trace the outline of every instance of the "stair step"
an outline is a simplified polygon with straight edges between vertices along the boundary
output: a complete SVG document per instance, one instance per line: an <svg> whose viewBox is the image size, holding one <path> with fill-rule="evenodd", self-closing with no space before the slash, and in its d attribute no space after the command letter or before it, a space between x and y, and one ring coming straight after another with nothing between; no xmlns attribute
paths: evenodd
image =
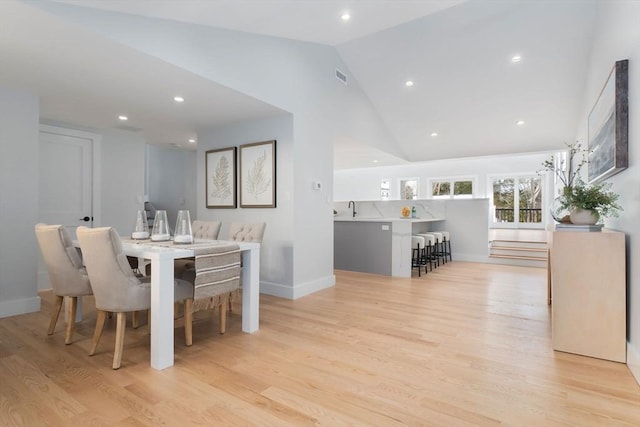
<svg viewBox="0 0 640 427"><path fill-rule="evenodd" d="M519 246L492 246L491 249L500 250L524 251L531 252L542 252L546 253L548 249L546 248L529 247Z"/></svg>
<svg viewBox="0 0 640 427"><path fill-rule="evenodd" d="M492 258L516 259L520 260L543 261L547 261L546 255L545 257L520 256L522 255L500 255L490 254L489 257Z"/></svg>

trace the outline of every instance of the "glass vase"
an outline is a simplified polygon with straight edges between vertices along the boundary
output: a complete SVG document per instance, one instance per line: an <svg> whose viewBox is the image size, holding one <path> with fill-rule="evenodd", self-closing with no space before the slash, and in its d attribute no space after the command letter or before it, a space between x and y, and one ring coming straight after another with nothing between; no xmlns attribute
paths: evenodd
<svg viewBox="0 0 640 427"><path fill-rule="evenodd" d="M158 210L155 215L153 227L151 235L151 241L166 241L170 240L170 233L167 218L166 210Z"/></svg>
<svg viewBox="0 0 640 427"><path fill-rule="evenodd" d="M178 212L176 224L174 232L174 243L178 243L185 244L193 243L193 236L191 222L190 218L190 214L188 210L180 210Z"/></svg>

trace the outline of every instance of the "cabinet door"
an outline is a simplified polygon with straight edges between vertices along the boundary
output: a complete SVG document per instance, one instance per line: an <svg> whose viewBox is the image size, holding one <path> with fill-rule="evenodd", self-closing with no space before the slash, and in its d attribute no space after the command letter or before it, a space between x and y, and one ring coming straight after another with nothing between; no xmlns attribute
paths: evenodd
<svg viewBox="0 0 640 427"><path fill-rule="evenodd" d="M602 232L588 232L558 231L553 233L553 245L551 251L553 348L557 350L620 362L626 362L626 328L625 241L623 233L603 230Z"/></svg>

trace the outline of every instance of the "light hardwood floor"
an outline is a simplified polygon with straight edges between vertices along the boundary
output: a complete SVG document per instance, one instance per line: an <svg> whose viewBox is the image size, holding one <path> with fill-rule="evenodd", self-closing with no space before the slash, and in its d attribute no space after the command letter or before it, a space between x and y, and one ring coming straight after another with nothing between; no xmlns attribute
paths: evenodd
<svg viewBox="0 0 640 427"><path fill-rule="evenodd" d="M95 318L90 298L85 304L83 321L78 324L73 345L64 346L64 323L59 323L53 336L45 335L53 298L44 292L42 312L0 319L0 425L137 426L311 425L418 426L620 426L640 425L640 388L625 365L551 350L550 310L546 303L546 271L533 268L453 262L419 278L403 279L337 271L337 286L294 301L261 296L261 330L256 334L241 333L240 307L228 318L226 336L218 335L217 312L196 312L193 347L184 347L184 334L180 321L176 322L176 365L159 373L149 368L149 342L145 327L134 330L128 327L121 370L111 370L116 318L109 320L96 355L87 357Z"/></svg>

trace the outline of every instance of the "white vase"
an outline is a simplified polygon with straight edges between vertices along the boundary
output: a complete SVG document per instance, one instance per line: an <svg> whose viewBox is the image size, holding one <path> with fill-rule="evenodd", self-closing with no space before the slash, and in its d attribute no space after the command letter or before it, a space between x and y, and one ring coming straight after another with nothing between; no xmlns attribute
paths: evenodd
<svg viewBox="0 0 640 427"><path fill-rule="evenodd" d="M584 209L576 209L571 212L570 217L572 223L578 225L592 225L597 223L599 219L599 215L597 211Z"/></svg>

